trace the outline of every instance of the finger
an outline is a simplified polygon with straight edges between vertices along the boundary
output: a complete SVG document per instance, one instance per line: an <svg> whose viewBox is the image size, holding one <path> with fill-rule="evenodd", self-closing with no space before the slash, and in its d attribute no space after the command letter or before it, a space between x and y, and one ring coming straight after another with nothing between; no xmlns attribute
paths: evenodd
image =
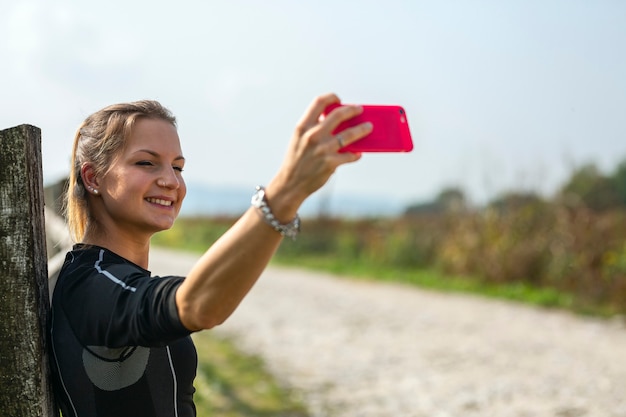
<svg viewBox="0 0 626 417"><path fill-rule="evenodd" d="M338 128L341 123L351 119L359 115L363 112L363 108L361 106L353 105L343 105L334 109L322 120L321 125L321 129L325 132L329 133L333 132Z"/></svg>
<svg viewBox="0 0 626 417"><path fill-rule="evenodd" d="M338 150L343 148L354 142L355 142L363 138L369 134L373 131L373 125L369 122L365 122L353 127L344 130L337 134L333 136L331 142L331 146L333 146Z"/></svg>
<svg viewBox="0 0 626 417"><path fill-rule="evenodd" d="M302 133L317 124L322 113L329 105L339 103L340 99L333 93L323 95L319 96L314 99L305 112L298 123L296 128Z"/></svg>
<svg viewBox="0 0 626 417"><path fill-rule="evenodd" d="M335 168L341 165L348 163L354 162L361 159L362 154L353 152L336 152L333 156L333 163Z"/></svg>

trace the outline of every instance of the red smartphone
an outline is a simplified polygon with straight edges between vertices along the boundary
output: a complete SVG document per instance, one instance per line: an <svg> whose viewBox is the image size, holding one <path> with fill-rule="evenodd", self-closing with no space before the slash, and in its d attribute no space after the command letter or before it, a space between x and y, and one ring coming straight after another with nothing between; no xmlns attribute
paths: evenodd
<svg viewBox="0 0 626 417"><path fill-rule="evenodd" d="M373 125L373 131L363 138L340 149L339 152L410 152L413 148L413 144L411 135L405 110L401 106L393 105L362 105L363 111L360 115L341 123L332 134L338 134L347 128L366 122L371 122ZM334 109L342 105L340 104L334 104L324 109L323 116L325 117Z"/></svg>

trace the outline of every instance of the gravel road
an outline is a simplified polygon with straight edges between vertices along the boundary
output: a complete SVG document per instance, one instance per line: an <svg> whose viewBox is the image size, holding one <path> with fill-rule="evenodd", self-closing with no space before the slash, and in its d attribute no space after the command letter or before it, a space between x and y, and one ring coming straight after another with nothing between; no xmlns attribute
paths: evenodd
<svg viewBox="0 0 626 417"><path fill-rule="evenodd" d="M626 329L620 320L602 321L471 296L444 294L401 286L341 279L325 274L271 267L267 270L233 316L214 332L234 339L242 350L262 356L271 372L280 380L301 392L314 417L379 417L383 416L480 417L626 417ZM151 268L155 274L186 274L197 256L153 250Z"/></svg>

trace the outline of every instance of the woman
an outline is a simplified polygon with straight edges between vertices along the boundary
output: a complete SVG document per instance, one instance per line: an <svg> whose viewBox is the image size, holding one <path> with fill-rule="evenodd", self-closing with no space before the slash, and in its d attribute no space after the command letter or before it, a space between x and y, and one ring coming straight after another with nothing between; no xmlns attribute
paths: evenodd
<svg viewBox="0 0 626 417"><path fill-rule="evenodd" d="M373 127L368 122L343 131L340 136L332 133L340 123L360 114L360 106L344 106L334 109L325 119L320 117L325 107L340 102L334 94L328 94L315 99L297 125L283 164L265 189L258 186L250 208L199 260L186 277L152 277L147 269L150 239L153 234L171 227L179 212L186 190L182 174L185 161L177 134L175 117L157 102L145 101L109 106L88 117L80 127L75 137L69 186L66 197L66 213L70 230L77 244L67 256L54 290L51 325L53 369L57 397L64 417L122 416L195 416L192 386L198 359L189 334L218 325L228 318L251 288L285 236L294 237L299 228L298 209L305 199L323 185L340 165L359 160L359 154L337 152L340 148L367 135Z"/></svg>

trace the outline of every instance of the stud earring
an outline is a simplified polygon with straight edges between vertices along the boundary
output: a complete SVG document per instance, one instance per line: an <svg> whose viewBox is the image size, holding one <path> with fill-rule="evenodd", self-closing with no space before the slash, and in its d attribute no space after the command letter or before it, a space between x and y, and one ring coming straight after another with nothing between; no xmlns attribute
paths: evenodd
<svg viewBox="0 0 626 417"><path fill-rule="evenodd" d="M96 189L92 189L94 194L97 195L99 194L99 191Z"/></svg>

